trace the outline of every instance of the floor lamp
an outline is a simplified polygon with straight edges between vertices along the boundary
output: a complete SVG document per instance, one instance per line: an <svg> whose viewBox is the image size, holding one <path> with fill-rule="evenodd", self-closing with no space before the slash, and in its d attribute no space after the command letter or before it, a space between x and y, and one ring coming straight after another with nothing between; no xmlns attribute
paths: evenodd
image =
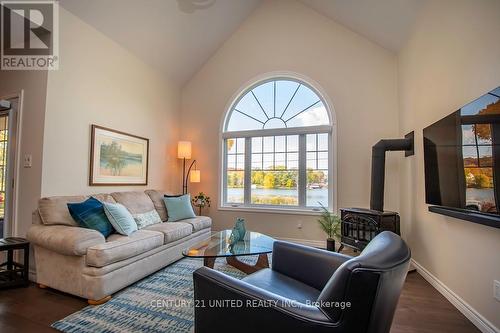
<svg viewBox="0 0 500 333"><path fill-rule="evenodd" d="M191 141L178 141L178 158L183 160L183 164L182 168L183 172L182 177L182 184L183 188L182 193L187 195L188 184L188 180L193 183L199 183L201 179L201 174L200 170L196 169L196 160L193 160L189 166L186 173L186 161L191 159ZM194 165L195 169L192 169Z"/></svg>

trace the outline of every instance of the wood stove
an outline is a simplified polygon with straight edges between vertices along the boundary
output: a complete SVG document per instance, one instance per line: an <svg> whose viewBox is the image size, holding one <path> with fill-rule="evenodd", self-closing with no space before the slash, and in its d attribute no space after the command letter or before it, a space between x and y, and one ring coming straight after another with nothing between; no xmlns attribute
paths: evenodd
<svg viewBox="0 0 500 333"><path fill-rule="evenodd" d="M339 252L343 249L344 245L360 251L380 232L388 230L400 235L400 218L397 212L384 211L384 212L375 210L360 208L344 208L340 210L341 212L341 244Z"/></svg>
<svg viewBox="0 0 500 333"><path fill-rule="evenodd" d="M370 209L362 208L345 208L341 209L341 244L339 252L346 246L360 251L379 233L383 231L392 231L400 236L400 218L397 212L384 211L384 193L385 171L385 155L386 151L405 151L405 156L410 156L414 154L413 131L405 136L405 139L397 139L381 140L373 146L372 151L371 197L370 204Z"/></svg>

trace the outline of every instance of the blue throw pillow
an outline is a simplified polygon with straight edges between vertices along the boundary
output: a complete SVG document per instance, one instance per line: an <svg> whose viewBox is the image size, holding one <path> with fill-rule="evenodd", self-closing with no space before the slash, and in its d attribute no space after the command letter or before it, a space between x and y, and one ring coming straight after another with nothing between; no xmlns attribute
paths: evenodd
<svg viewBox="0 0 500 333"><path fill-rule="evenodd" d="M128 236L139 229L132 215L124 205L117 203L103 203L105 213L110 222L116 231L120 234Z"/></svg>
<svg viewBox="0 0 500 333"><path fill-rule="evenodd" d="M106 216L104 211L103 204L98 200L92 197L81 203L68 203L67 205L71 215L78 225L85 228L92 229L98 231L104 235L104 237L108 237L113 231L113 227Z"/></svg>
<svg viewBox="0 0 500 333"><path fill-rule="evenodd" d="M168 216L168 222L173 222L189 218L197 217L196 216L192 208L190 194L180 196L176 197L164 197L164 201L167 208Z"/></svg>

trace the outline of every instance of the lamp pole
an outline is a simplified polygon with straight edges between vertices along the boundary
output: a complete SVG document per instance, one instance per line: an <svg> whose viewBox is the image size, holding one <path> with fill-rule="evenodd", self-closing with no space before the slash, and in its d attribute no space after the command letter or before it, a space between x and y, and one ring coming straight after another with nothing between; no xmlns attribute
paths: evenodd
<svg viewBox="0 0 500 333"><path fill-rule="evenodd" d="M186 173L186 161L191 159L191 141L180 141L179 140L177 150L178 148L177 157L183 161L182 166L182 195L187 194L188 186L188 181L193 165L196 165L196 160L193 160L189 166ZM200 182L200 171L195 168L191 182Z"/></svg>
<svg viewBox="0 0 500 333"><path fill-rule="evenodd" d="M186 194L184 185L185 175L185 171L186 159L184 156L183 161L183 166L182 170L183 170L182 179L183 193L181 194Z"/></svg>
<svg viewBox="0 0 500 333"><path fill-rule="evenodd" d="M193 160L190 165L186 174L185 169L185 164L186 160L184 157L183 162L183 194L187 194L188 182L189 175L193 166L196 162L196 160Z"/></svg>

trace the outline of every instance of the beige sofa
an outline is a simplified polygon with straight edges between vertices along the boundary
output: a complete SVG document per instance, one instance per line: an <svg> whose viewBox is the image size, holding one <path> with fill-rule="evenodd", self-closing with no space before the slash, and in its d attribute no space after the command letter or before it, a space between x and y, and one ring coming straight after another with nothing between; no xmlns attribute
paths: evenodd
<svg viewBox="0 0 500 333"><path fill-rule="evenodd" d="M156 210L164 222L148 226L135 232L130 237L114 233L105 239L101 233L94 230L79 227L68 212L67 203L84 201L89 196L72 196L41 198L38 208L33 214L33 223L28 232L27 237L33 245L36 271L36 281L42 287L46 286L88 299L92 305L108 299L110 295L173 262L182 258L182 250L208 237L211 230L211 221L209 217L200 216L176 222L167 222L168 213L163 202L163 193L153 190L142 192L118 192L93 196L102 201L122 203L134 215Z"/></svg>

